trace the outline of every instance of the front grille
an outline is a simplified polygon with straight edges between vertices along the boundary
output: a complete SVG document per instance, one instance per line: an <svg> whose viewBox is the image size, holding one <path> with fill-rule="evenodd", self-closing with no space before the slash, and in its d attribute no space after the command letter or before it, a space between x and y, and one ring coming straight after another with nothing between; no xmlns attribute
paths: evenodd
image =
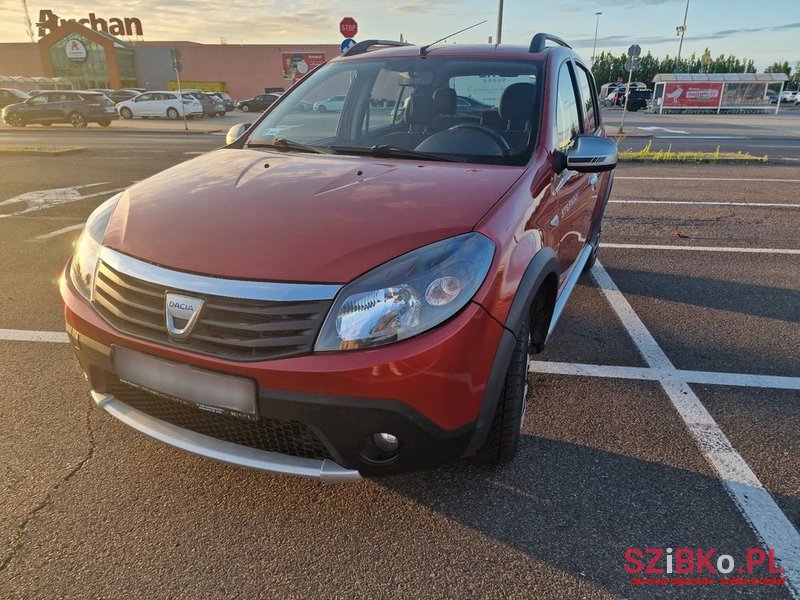
<svg viewBox="0 0 800 600"><path fill-rule="evenodd" d="M115 379L107 390L124 403L155 418L182 428L222 440L249 447L299 457L321 459L332 458L325 447L316 435L303 422L265 418L250 420L208 412L184 403L151 393Z"/></svg>
<svg viewBox="0 0 800 600"><path fill-rule="evenodd" d="M331 304L330 300L284 301L244 300L187 291L145 281L119 271L101 260L96 275L93 303L98 312L113 326L119 330L145 339L212 356L241 361L270 359L292 356L311 352L317 334ZM172 340L167 334L165 323L165 295L167 291L187 294L205 300L200 317L187 341Z"/></svg>

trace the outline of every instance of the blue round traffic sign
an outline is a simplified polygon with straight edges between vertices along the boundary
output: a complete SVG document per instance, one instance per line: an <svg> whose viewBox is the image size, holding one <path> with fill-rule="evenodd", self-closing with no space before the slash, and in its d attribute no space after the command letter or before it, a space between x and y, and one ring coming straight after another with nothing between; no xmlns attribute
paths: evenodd
<svg viewBox="0 0 800 600"><path fill-rule="evenodd" d="M356 44L355 40L351 38L346 38L341 42L340 47L342 52L344 52L348 50L348 49Z"/></svg>

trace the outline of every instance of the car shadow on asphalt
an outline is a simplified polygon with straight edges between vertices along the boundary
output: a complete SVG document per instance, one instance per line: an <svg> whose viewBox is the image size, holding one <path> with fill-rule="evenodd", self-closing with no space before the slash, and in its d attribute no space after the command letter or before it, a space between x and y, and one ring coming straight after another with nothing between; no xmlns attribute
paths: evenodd
<svg viewBox="0 0 800 600"><path fill-rule="evenodd" d="M625 293L652 297L695 306L784 321L788 323L800 323L800 290L796 290L722 280L710 278L613 267L609 269L615 280Z"/></svg>
<svg viewBox="0 0 800 600"><path fill-rule="evenodd" d="M540 437L522 436L518 457L505 468L489 469L468 460L425 472L377 480L380 484L490 538L612 594L624 597L674 597L683 593L696 598L730 597L733 590L725 587L684 588L631 585L631 575L624 570L626 549L656 547L719 549L716 556L727 553L743 564L746 548L760 545L718 480L699 473L584 446ZM734 591L763 598L788 598L785 587L737 587Z"/></svg>

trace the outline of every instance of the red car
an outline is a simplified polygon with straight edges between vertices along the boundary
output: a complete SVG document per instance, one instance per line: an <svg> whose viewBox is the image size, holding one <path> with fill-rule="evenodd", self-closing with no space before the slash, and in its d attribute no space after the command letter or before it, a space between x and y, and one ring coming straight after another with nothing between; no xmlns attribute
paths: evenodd
<svg viewBox="0 0 800 600"><path fill-rule="evenodd" d="M588 68L563 40L538 33L528 47L494 45L419 47L393 42L364 41L308 74L253 123L233 128L228 145L144 180L103 204L92 214L61 280L66 326L96 402L110 414L149 436L197 454L242 466L333 481L347 481L427 467L470 455L492 465L511 461L517 449L526 403L529 355L542 350L580 274L593 263L600 240L601 217L610 193L618 150L603 134L594 83ZM341 113L297 112L297 103L318 101L335 93L346 96ZM402 120L393 124L388 110L372 107L371 97L393 97L397 107L409 98ZM488 106L482 114L458 113L457 96L469 96Z"/></svg>

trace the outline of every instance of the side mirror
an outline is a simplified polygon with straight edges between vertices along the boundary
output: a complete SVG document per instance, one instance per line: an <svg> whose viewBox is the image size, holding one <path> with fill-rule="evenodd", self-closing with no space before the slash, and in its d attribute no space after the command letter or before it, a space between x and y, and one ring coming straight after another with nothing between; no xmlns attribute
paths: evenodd
<svg viewBox="0 0 800 600"><path fill-rule="evenodd" d="M238 139L250 128L251 124L249 123L242 124L237 124L230 128L226 135L226 145L230 145Z"/></svg>
<svg viewBox="0 0 800 600"><path fill-rule="evenodd" d="M580 135L576 139L572 147L565 152L558 151L554 153L555 170L559 173L565 169L583 173L595 173L613 170L617 164L617 155L618 151L617 144L611 140L591 135Z"/></svg>

